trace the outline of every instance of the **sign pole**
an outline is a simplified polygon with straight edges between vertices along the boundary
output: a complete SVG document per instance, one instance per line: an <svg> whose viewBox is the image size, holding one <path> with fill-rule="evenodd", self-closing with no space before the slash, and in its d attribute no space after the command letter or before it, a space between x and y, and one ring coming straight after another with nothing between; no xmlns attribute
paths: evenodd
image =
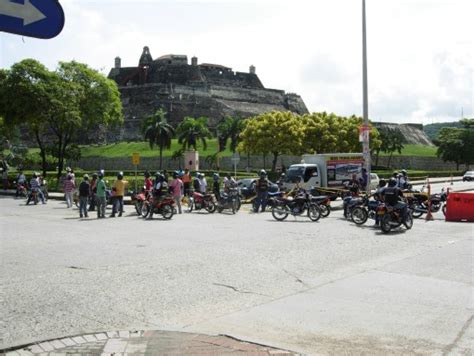
<svg viewBox="0 0 474 356"><path fill-rule="evenodd" d="M363 125L368 129L369 125L368 116L368 91L367 68L367 52L366 29L366 11L365 0L362 0L362 24L363 46L363 117L364 121ZM370 181L371 163L370 150L369 137L363 142L363 154L365 163L365 167L367 172L368 177L367 182L367 186L370 187Z"/></svg>
<svg viewBox="0 0 474 356"><path fill-rule="evenodd" d="M135 165L135 192L137 192L137 169L138 165Z"/></svg>

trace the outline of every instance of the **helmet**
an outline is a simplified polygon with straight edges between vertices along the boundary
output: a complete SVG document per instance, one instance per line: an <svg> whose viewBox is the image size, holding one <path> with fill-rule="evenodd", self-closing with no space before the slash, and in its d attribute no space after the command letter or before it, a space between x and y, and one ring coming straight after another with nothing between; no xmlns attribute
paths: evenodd
<svg viewBox="0 0 474 356"><path fill-rule="evenodd" d="M388 186L391 187L395 187L397 183L395 179L394 178L390 178L389 183L388 181Z"/></svg>
<svg viewBox="0 0 474 356"><path fill-rule="evenodd" d="M155 174L155 176L157 179L160 175L161 177L161 172L157 171Z"/></svg>
<svg viewBox="0 0 474 356"><path fill-rule="evenodd" d="M71 172L71 168L70 167L66 167L66 172Z"/></svg>
<svg viewBox="0 0 474 356"><path fill-rule="evenodd" d="M280 177L284 178L286 175L285 173L281 173Z"/></svg>
<svg viewBox="0 0 474 356"><path fill-rule="evenodd" d="M98 177L102 179L104 177L104 173L103 170L99 171L98 176Z"/></svg>
<svg viewBox="0 0 474 356"><path fill-rule="evenodd" d="M173 178L176 178L174 179L178 178L179 174L179 172L178 171L174 171L173 174Z"/></svg>
<svg viewBox="0 0 474 356"><path fill-rule="evenodd" d="M398 175L398 172L395 171L392 176L395 177L399 176Z"/></svg>
<svg viewBox="0 0 474 356"><path fill-rule="evenodd" d="M121 180L122 178L123 180L123 172L119 172L117 175L117 179Z"/></svg>
<svg viewBox="0 0 474 356"><path fill-rule="evenodd" d="M380 179L379 183L379 187L381 188L386 186L386 181L384 179Z"/></svg>
<svg viewBox="0 0 474 356"><path fill-rule="evenodd" d="M219 175L216 171L216 173L213 173L213 178L215 181L219 180Z"/></svg>
<svg viewBox="0 0 474 356"><path fill-rule="evenodd" d="M402 169L401 172L404 176L405 175L407 174L407 171L404 169Z"/></svg>
<svg viewBox="0 0 474 356"><path fill-rule="evenodd" d="M97 178L98 176L98 174L94 172L92 175L93 178Z"/></svg>
<svg viewBox="0 0 474 356"><path fill-rule="evenodd" d="M84 180L88 180L89 178L88 174L84 174L83 178Z"/></svg>
<svg viewBox="0 0 474 356"><path fill-rule="evenodd" d="M201 174L200 172L196 172L196 174L195 174L197 178L199 178Z"/></svg>
<svg viewBox="0 0 474 356"><path fill-rule="evenodd" d="M263 168L260 172L261 177L262 176L266 176L267 174L267 173Z"/></svg>
<svg viewBox="0 0 474 356"><path fill-rule="evenodd" d="M150 175L149 171L145 171L144 174L145 177L148 178L150 177Z"/></svg>
<svg viewBox="0 0 474 356"><path fill-rule="evenodd" d="M33 178L37 178L38 175L35 171L32 176Z"/></svg>

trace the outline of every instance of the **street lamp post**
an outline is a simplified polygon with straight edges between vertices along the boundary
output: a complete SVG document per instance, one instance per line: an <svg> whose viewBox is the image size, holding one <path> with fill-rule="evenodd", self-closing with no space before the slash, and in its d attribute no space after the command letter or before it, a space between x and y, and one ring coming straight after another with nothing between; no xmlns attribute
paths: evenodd
<svg viewBox="0 0 474 356"><path fill-rule="evenodd" d="M364 129L368 130L369 125L368 116L368 91L367 68L367 52L366 29L366 11L365 0L362 0L362 26L363 48L363 111ZM368 132L364 135L363 146L363 155L368 176L367 187L370 187L370 182L371 160L370 153L369 136Z"/></svg>

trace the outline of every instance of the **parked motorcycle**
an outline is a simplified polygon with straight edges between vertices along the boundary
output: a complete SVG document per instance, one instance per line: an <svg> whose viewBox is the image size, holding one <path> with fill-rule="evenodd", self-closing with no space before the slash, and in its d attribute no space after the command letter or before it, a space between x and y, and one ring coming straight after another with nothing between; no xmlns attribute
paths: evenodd
<svg viewBox="0 0 474 356"><path fill-rule="evenodd" d="M285 220L290 214L294 216L302 216L306 213L310 220L314 221L318 221L321 216L321 212L318 204L311 202L309 196L306 192L302 192L297 194L294 198L289 197L287 198L281 198L277 200L276 205L273 206L272 211L272 215L276 220L281 221Z"/></svg>
<svg viewBox="0 0 474 356"><path fill-rule="evenodd" d="M316 205L318 205L321 212L321 217L325 218L325 217L329 216L331 209L330 203L331 201L331 197L326 195L322 195L314 196L310 195L311 202L318 204Z"/></svg>
<svg viewBox="0 0 474 356"><path fill-rule="evenodd" d="M199 210L204 209L210 213L214 213L217 207L215 201L214 195L212 194L202 194L198 192L193 192L191 196L189 197L188 206L188 211L191 212L194 210Z"/></svg>
<svg viewBox="0 0 474 356"><path fill-rule="evenodd" d="M27 187L25 183L21 184L20 183L16 183L16 181L12 182L15 184L16 184L17 193L16 194L22 197L27 199L29 194L28 191Z"/></svg>
<svg viewBox="0 0 474 356"><path fill-rule="evenodd" d="M276 192L268 192L266 207L271 208L277 203L279 199L283 197L284 193L280 191ZM253 212L257 212L257 196L256 196L251 199L252 206Z"/></svg>
<svg viewBox="0 0 474 356"><path fill-rule="evenodd" d="M132 191L131 194L131 204L134 205L136 211L138 215L141 215L142 206L147 199L151 192L146 190L145 185L140 193Z"/></svg>
<svg viewBox="0 0 474 356"><path fill-rule="evenodd" d="M148 198L144 201L141 207L141 215L143 218L147 218L152 210L153 208L153 214L161 214L164 219L168 220L172 218L174 214L175 210L174 205L175 207L175 202L174 198L170 195L165 196L159 200L155 200L151 194L150 194Z"/></svg>
<svg viewBox="0 0 474 356"><path fill-rule="evenodd" d="M409 205L413 212L412 214L414 218L418 218L425 214L430 210L432 213L436 213L441 210L445 216L446 214L446 208L447 194L443 189L441 193L433 194L429 197L427 193L423 192L423 186L422 191L404 192L404 196L406 196ZM429 200L431 200L431 206L429 210L428 205L429 207Z"/></svg>
<svg viewBox="0 0 474 356"><path fill-rule="evenodd" d="M380 226L383 233L389 233L393 228L397 228L403 224L408 230L412 228L413 222L412 211L409 209L407 209L406 217L403 217L401 210L395 208L382 203L377 207L377 213L380 218Z"/></svg>
<svg viewBox="0 0 474 356"><path fill-rule="evenodd" d="M351 219L355 224L360 225L364 224L369 218L377 221L377 210L380 204L383 203L378 200L369 200L367 197L364 201L363 205L357 206L354 207L351 212Z"/></svg>
<svg viewBox="0 0 474 356"><path fill-rule="evenodd" d="M343 214L346 219L350 219L351 217L352 211L355 207L363 205L366 197L360 196L352 197L354 196L346 196L343 200Z"/></svg>
<svg viewBox="0 0 474 356"><path fill-rule="evenodd" d="M223 192L220 194L220 198L217 203L217 210L220 214L223 210L227 209L230 209L234 215L240 208L240 199L239 192L237 188L230 188L228 192Z"/></svg>

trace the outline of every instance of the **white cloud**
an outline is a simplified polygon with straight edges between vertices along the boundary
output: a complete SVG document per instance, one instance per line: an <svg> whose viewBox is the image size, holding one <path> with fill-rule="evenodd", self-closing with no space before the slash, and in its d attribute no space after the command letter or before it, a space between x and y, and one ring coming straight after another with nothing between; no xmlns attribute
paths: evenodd
<svg viewBox="0 0 474 356"><path fill-rule="evenodd" d="M64 30L56 39L45 41L5 34L0 34L0 67L7 67L23 58L35 57L53 69L59 60L77 59L107 73L113 64L114 57L120 55L124 66L136 65L144 45L148 45L154 57L169 53L197 55L200 62L221 63L239 71L246 71L252 63L265 86L300 93L311 111L325 110L343 115L361 114L361 0L270 1L264 0L201 1L61 0L67 17ZM376 120L406 122L427 122L458 119L462 107L466 116L473 116L473 28L471 17L474 12L474 2L467 0L408 0L386 1L367 0L368 23L369 87L369 115Z"/></svg>

